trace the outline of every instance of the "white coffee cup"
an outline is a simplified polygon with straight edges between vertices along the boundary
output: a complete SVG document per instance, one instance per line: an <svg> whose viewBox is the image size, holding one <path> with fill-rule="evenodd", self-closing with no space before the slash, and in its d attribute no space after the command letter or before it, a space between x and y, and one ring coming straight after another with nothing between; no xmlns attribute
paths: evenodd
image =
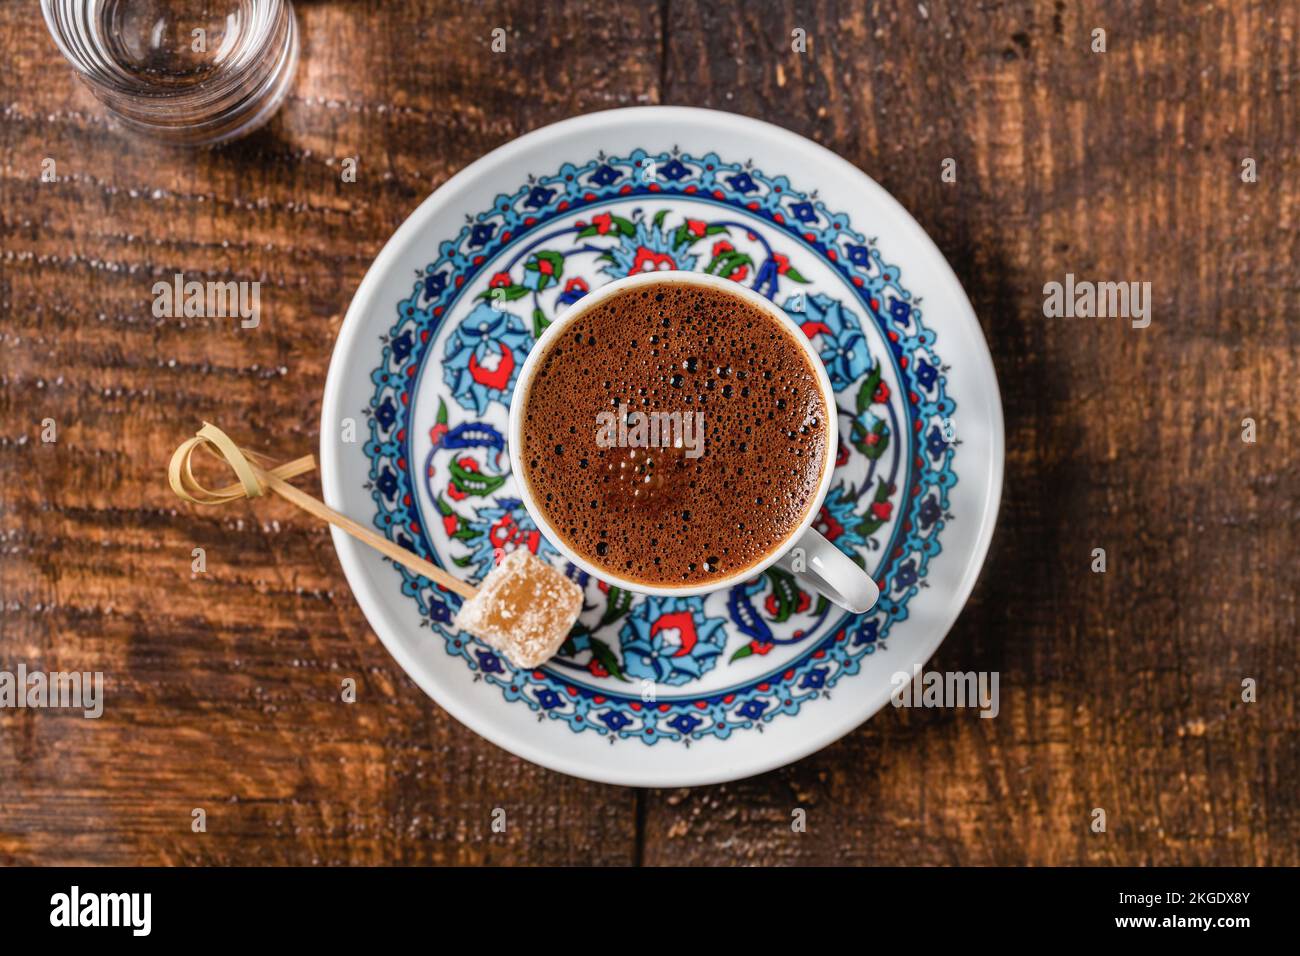
<svg viewBox="0 0 1300 956"><path fill-rule="evenodd" d="M543 534L571 563L606 583L636 593L664 596L698 595L728 589L778 564L795 575L798 580L840 606L854 613L863 613L875 605L880 593L872 578L812 527L832 482L838 439L838 419L834 392L822 361L804 334L783 310L761 295L730 280L706 274L681 271L663 271L632 275L603 286L574 303L549 326L530 352L520 372L510 405L508 444L511 465L524 506ZM798 526L762 560L726 578L695 585L665 586L627 580L594 565L575 552L551 525L534 500L521 456L523 410L539 361L567 325L611 297L626 290L663 283L676 283L720 290L737 297L791 329L814 370L827 411L826 455L817 490Z"/></svg>

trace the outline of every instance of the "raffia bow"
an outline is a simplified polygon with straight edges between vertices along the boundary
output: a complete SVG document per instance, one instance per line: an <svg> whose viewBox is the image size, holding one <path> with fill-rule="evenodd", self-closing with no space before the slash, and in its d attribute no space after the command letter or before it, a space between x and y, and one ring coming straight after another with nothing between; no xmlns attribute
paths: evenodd
<svg viewBox="0 0 1300 956"><path fill-rule="evenodd" d="M286 463L273 466L267 457L240 447L220 428L205 421L200 430L176 449L169 464L168 477L171 488L182 499L198 505L220 505L239 500L261 497L269 490L316 517L338 527L372 547L399 564L466 598L472 598L477 591L474 587L345 516L290 484L287 480L315 469L314 456L307 455ZM193 473L193 456L201 448L216 460L226 462L234 471L237 482L212 490L202 484Z"/></svg>

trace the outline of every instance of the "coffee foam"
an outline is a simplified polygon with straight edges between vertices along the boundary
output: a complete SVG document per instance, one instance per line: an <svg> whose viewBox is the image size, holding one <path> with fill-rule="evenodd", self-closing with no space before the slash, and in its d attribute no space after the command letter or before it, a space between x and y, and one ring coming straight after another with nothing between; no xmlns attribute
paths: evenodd
<svg viewBox="0 0 1300 956"><path fill-rule="evenodd" d="M790 329L732 293L685 283L667 282L620 292L567 325L540 359L522 410L523 466L534 500L556 532L589 563L622 578L654 586L704 585L745 571L779 548L806 516L826 466L827 410L814 369ZM693 459L683 447L600 447L600 413L703 413L703 453Z"/></svg>

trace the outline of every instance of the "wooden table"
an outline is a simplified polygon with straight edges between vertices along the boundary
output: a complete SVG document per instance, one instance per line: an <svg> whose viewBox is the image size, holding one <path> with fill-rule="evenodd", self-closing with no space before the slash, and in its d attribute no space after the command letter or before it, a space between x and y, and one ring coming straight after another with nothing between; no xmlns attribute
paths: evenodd
<svg viewBox="0 0 1300 956"><path fill-rule="evenodd" d="M1300 456L1296 377L1300 372L1300 4L1289 2L1154 3L994 2L693 3L302 3L303 60L290 99L269 128L218 152L172 152L115 129L58 55L32 3L0 5L0 190L0 669L104 670L111 704L98 722L62 711L0 710L0 863L409 863L1300 864L1297 607L1300 584ZM430 191L479 155L535 127L590 110L654 103L700 104L768 119L831 147L876 178L915 215L954 265L982 321L1003 387L1008 454L1001 520L980 585L931 666L1001 672L1002 715L888 709L838 743L791 767L736 784L671 792L623 790L569 779L514 758L466 730L419 692L367 628L323 528L278 500L205 511L179 505L161 479L168 452L205 415L290 451L313 450L328 356L353 291L386 238ZM151 284L178 271L260 280L275 317L252 335L228 321L154 318ZM1153 323L1138 331L1122 320L1044 318L1043 285L1066 274L1152 283ZM340 183L339 161L359 156L357 183ZM358 681L357 704L339 703L341 679ZM508 54L490 53L493 28L507 29ZM208 573L191 573L192 548L206 548ZM1090 832L1095 807L1107 809L1107 833ZM790 831L795 807L807 809L807 833ZM793 29L807 31L807 53L791 51ZM1107 549L1107 572L1089 570L1097 547ZM491 832L496 807L507 809L507 832ZM193 809L206 810L206 833L191 832ZM1256 681L1257 702L1242 702L1242 679ZM944 159L955 159L956 183L940 181ZM58 180L41 182L43 159L54 159ZM40 440L44 419L56 421L57 442ZM1092 52L1094 28L1106 29L1106 52ZM1257 422L1257 441L1241 440L1245 417Z"/></svg>

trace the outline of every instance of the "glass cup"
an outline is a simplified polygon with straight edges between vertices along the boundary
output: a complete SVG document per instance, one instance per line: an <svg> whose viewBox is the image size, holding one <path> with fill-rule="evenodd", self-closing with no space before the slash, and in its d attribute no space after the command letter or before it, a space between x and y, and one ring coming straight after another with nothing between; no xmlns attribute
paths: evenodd
<svg viewBox="0 0 1300 956"><path fill-rule="evenodd" d="M291 0L42 0L42 10L56 44L91 90L124 125L168 143L195 146L216 144L247 134L265 123L279 107L292 81L298 58L297 28Z"/></svg>
<svg viewBox="0 0 1300 956"><path fill-rule="evenodd" d="M510 402L507 445L513 474L517 475L521 501L541 532L570 562L600 580L635 593L669 596L702 594L728 589L777 564L814 590L853 614L869 611L880 597L878 587L868 574L812 527L832 482L838 427L835 394L821 359L805 335L780 308L761 295L730 280L695 272L667 271L636 274L610 283L583 297L554 320L527 355ZM799 525L761 561L725 579L703 585L657 586L622 578L592 564L572 548L553 528L535 501L522 457L523 411L537 367L562 330L605 300L626 290L673 283L717 289L740 298L794 332L792 339L800 345L815 373L827 412L826 459L816 493Z"/></svg>

